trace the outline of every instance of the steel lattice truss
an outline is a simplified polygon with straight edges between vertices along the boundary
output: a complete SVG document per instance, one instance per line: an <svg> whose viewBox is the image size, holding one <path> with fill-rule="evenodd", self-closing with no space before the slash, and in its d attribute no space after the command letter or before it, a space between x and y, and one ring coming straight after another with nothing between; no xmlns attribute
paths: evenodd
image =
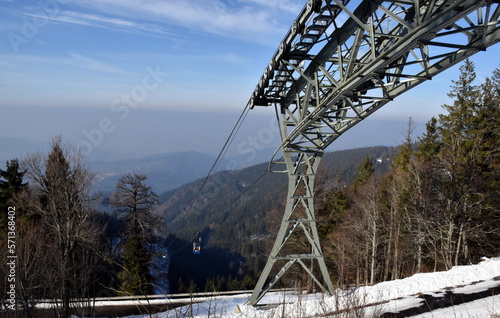
<svg viewBox="0 0 500 318"><path fill-rule="evenodd" d="M266 69L249 103L250 109L257 105L279 107L284 116L283 122L286 126L282 147L301 150L322 150L348 129L396 97L477 52L484 50L500 40L499 2L471 0L398 1L364 0L351 12L347 6L349 1L327 0L323 1L309 1L293 25Z"/></svg>
<svg viewBox="0 0 500 318"><path fill-rule="evenodd" d="M318 260L327 292L332 290L330 279L324 276L324 263L318 241L311 233L316 232L313 207L307 211L311 216L306 223L311 226L305 235L315 252L306 256L294 255L283 256L289 234L303 223L297 225L293 216L298 205L293 203L297 196L291 189L297 178L294 167L306 165L312 160L319 160L325 148L350 128L398 96L474 54L500 41L500 1L468 0L396 0L392 1L374 0L309 0L293 24L264 72L248 104L250 108L257 106L274 106L281 115L280 124L284 162L290 179L288 200L280 231L267 264L249 302L254 306L288 268L293 263L303 264L306 259ZM280 259L293 260L279 270L275 277L268 280L273 264ZM315 282L322 285L312 272L308 272Z"/></svg>
<svg viewBox="0 0 500 318"><path fill-rule="evenodd" d="M314 183L317 170L322 156L322 152L308 153L284 150L283 157L289 174L288 191L285 212L273 247L267 262L255 287L254 291L249 300L250 304L255 305L293 265L300 265L301 269L305 271L315 284L326 293L333 293L332 284L322 253L317 230L314 209ZM316 278L313 269L318 269L321 275L322 280ZM279 269L269 281L267 281L273 269Z"/></svg>

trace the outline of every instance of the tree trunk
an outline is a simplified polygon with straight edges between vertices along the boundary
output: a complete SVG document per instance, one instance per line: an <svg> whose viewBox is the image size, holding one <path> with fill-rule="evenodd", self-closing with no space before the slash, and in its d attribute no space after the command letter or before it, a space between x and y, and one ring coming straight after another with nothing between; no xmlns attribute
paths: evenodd
<svg viewBox="0 0 500 318"><path fill-rule="evenodd" d="M463 223L461 223L459 228L457 244L456 243L456 248L454 260L454 266L455 266L459 265L459 261L460 251L462 246L463 234Z"/></svg>
<svg viewBox="0 0 500 318"><path fill-rule="evenodd" d="M422 260L422 243L420 237L417 246L417 263L416 272L419 273L421 272ZM421 235L420 228L419 230L419 235Z"/></svg>
<svg viewBox="0 0 500 318"><path fill-rule="evenodd" d="M378 240L377 235L377 229L376 218L374 217L372 221L372 232L371 245L370 266L370 285L373 285L375 281L375 270L376 260L377 240Z"/></svg>
<svg viewBox="0 0 500 318"><path fill-rule="evenodd" d="M387 246L386 259L386 265L384 271L384 280L389 280L389 270L391 266L391 254L392 250L393 232L393 222L394 224L393 218L394 220L393 213L394 213L392 208L390 208L390 214L389 231L388 242Z"/></svg>
<svg viewBox="0 0 500 318"><path fill-rule="evenodd" d="M394 251L393 262L392 276L392 280L398 279L399 275L398 276L399 258L399 243L400 225L398 221L397 223L395 233Z"/></svg>

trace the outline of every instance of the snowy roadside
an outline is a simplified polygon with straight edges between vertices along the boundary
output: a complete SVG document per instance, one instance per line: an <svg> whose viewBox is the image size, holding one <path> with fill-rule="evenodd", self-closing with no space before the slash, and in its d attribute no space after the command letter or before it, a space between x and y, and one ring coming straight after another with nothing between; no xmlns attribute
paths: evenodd
<svg viewBox="0 0 500 318"><path fill-rule="evenodd" d="M321 294L297 295L292 292L281 293L277 292L267 294L260 302L268 304L281 304L269 309L256 308L244 305L250 295L208 297L203 299L196 299L197 303L190 303L190 299L184 299L190 304L157 314L128 316L128 318L151 317L165 318L188 317L255 318L288 317L335 317L335 313L344 313L348 311L369 317L379 316L384 313L390 312L394 313L420 306L426 306L443 307L438 301L442 296L457 295L461 300L465 296L481 292L500 288L500 258L486 259L477 265L460 266L454 267L448 271L417 274L404 279L379 283L373 286L364 286L348 292L343 291L333 296L328 296ZM457 302L446 308L442 308L418 315L413 317L454 317L500 317L500 295L492 296L459 304L458 298L448 298ZM428 298L437 299L435 304L427 304ZM155 300L155 303L167 302L170 300ZM107 303L98 305L112 305L112 301Z"/></svg>

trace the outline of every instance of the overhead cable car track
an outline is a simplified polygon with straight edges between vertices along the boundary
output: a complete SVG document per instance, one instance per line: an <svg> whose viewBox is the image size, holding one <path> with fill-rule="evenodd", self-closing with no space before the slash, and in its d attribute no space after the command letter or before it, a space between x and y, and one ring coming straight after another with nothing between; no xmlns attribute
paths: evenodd
<svg viewBox="0 0 500 318"><path fill-rule="evenodd" d="M276 107L282 141L275 155L281 150L283 160L271 159L270 169L275 172L286 172L289 177L287 200L280 228L266 264L247 304L255 306L270 289L294 266L302 268L316 285L326 293L333 294L333 286L325 264L318 236L314 211L314 179L324 150L342 134L397 97L478 52L483 51L500 41L500 9L498 0L326 0L309 0L299 14L266 67L247 105L248 110L258 106ZM303 249L292 243L298 239L305 241L307 246ZM320 269L318 274L312 268Z"/></svg>

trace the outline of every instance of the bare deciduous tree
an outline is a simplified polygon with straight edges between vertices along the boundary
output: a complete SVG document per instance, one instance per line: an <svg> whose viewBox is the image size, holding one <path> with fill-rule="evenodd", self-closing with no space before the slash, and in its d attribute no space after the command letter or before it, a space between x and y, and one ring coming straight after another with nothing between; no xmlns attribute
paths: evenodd
<svg viewBox="0 0 500 318"><path fill-rule="evenodd" d="M153 239L161 227L161 218L153 212L158 202L158 195L148 186L144 182L147 178L145 174L127 173L118 182L114 193L110 200L110 202L121 215L125 226L126 236L138 235L143 239L149 241Z"/></svg>
<svg viewBox="0 0 500 318"><path fill-rule="evenodd" d="M89 261L95 262L95 258L89 258L87 254L95 252L102 229L96 226L92 221L92 217L95 213L93 207L96 197L91 196L91 187L94 175L85 167L82 156L62 141L62 137L58 136L51 140L51 152L47 155L40 153L30 154L23 162L23 167L29 180L32 194L30 211L41 221L46 239L46 257L50 257L54 261L49 264L40 264L47 267L47 280L53 282L55 290L52 290L52 296L62 300L61 308L59 308L59 315L65 317L70 316L70 299L87 296L79 293L82 285L87 286L89 277L82 274L87 272L89 267L94 266Z"/></svg>
<svg viewBox="0 0 500 318"><path fill-rule="evenodd" d="M121 178L118 182L114 193L110 200L111 203L122 217L124 231L123 240L123 250L121 254L121 265L123 269L118 275L120 282L121 294L129 294L133 295L144 294L152 293L152 277L149 271L149 267L151 263L152 253L149 243L155 243L162 224L162 220L154 211L158 201L157 194L148 186L143 182L147 179L147 175L132 173L128 173Z"/></svg>

